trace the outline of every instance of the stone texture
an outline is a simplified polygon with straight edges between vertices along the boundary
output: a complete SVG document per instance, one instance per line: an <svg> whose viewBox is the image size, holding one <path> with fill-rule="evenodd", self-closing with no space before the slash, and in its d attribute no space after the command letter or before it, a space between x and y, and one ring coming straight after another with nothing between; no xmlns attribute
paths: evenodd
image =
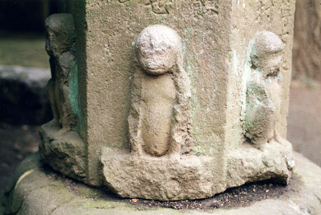
<svg viewBox="0 0 321 215"><path fill-rule="evenodd" d="M129 143L127 118L131 107L131 86L133 82L135 72L134 63L136 57L135 50L135 43L140 33L147 27L154 24L160 24L173 28L182 39L184 68L192 85L190 108L190 119L193 123L191 135L195 135L195 143L192 148L200 155L205 156L224 157L224 130L225 118L223 113L226 106L226 92L228 80L226 71L228 70L227 57L230 18L229 11L231 6L229 1L220 2L220 11L218 15L209 11L205 14L198 14L202 5L194 5L195 1L167 1L166 5L159 1L153 2L131 1L111 1L107 2L87 1L86 8L87 15L86 20L88 29L86 37L87 63L87 128L88 158L89 181L93 184L101 184L99 178L100 148L111 148L116 151L120 149L129 151L131 147ZM216 175L224 175L224 159L217 159ZM222 178L218 178L216 183L220 185ZM104 21L100 21L99 17L105 17ZM160 11L169 11L164 14ZM207 4L206 8L212 6Z"/></svg>
<svg viewBox="0 0 321 215"><path fill-rule="evenodd" d="M63 129L59 129L55 121L51 121L40 128L40 135L42 139L42 142L39 147L40 153L45 162L49 164L53 169L62 173L63 174L78 180L84 180L86 176L86 169L85 160L86 156L85 151L85 146L83 142L77 133L78 132L67 132Z"/></svg>
<svg viewBox="0 0 321 215"><path fill-rule="evenodd" d="M287 184L292 174L292 171L295 165L292 152L292 144L284 140L279 142L275 141L270 142L265 144L262 148L258 149L254 148L249 144L245 145L241 148L230 153L228 158L227 183L227 187L234 187L242 185L249 182L253 182L257 181L268 180L276 181L280 183Z"/></svg>
<svg viewBox="0 0 321 215"><path fill-rule="evenodd" d="M47 18L45 24L47 32L46 48L47 52L50 57L51 74L52 78L49 80L48 87L49 97L52 110L54 116L54 120L58 122L58 126L65 130L75 131L77 127L78 101L78 85L77 68L75 56L75 27L72 15L70 14L53 14Z"/></svg>
<svg viewBox="0 0 321 215"><path fill-rule="evenodd" d="M77 185L77 192L73 192L75 185L65 184L65 179L47 171L43 172L41 163L39 163L39 154L28 158L19 168L11 187L11 195L8 188L7 197L1 199L6 201L6 212L3 214L36 215L53 215L57 214L61 215L74 214L80 215L85 214L101 215L106 214L160 214L168 214L172 215L183 214L189 214L198 215L202 214L229 215L263 215L267 214L282 215L304 215L306 214L317 215L321 213L321 206L320 202L321 196L321 169L316 165L299 154L295 155L297 166L294 172L300 178L300 182L295 184L292 190L275 199L267 199L262 201L254 202L249 206L238 208L207 210L184 210L180 211L172 209L135 207L135 205L120 201L116 198L107 194L82 185Z"/></svg>
<svg viewBox="0 0 321 215"><path fill-rule="evenodd" d="M54 117L52 121L42 126L40 133L42 140L40 147L40 153L44 160L56 170L75 179L82 180L86 180L86 160L85 147L84 143L79 135L78 119L80 118L79 110L78 81L78 72L75 54L75 26L72 14L63 13L61 14L54 14L47 18L45 25L47 32L46 48L47 52L50 57L51 72L52 76L48 83L48 87L50 102Z"/></svg>
<svg viewBox="0 0 321 215"><path fill-rule="evenodd" d="M19 124L42 124L49 121L52 117L47 90L47 83L50 78L50 71L48 70L33 68L27 68L16 66L0 66L0 86L1 90L0 97L0 121Z"/></svg>
<svg viewBox="0 0 321 215"><path fill-rule="evenodd" d="M131 110L128 119L131 148L131 153L137 156L147 156L160 157L166 155L173 157L179 157L182 153L182 148L188 148L190 139L190 101L191 95L190 82L183 66L182 41L178 34L172 29L166 26L160 25L153 25L144 29L137 38L136 47L136 53L139 66L135 67L135 73L131 93Z"/></svg>
<svg viewBox="0 0 321 215"><path fill-rule="evenodd" d="M284 45L278 36L272 32L264 31L257 33L254 37L251 46L252 47L250 55L251 63L251 76L247 82L245 116L244 123L245 135L250 143L259 148L273 139L281 138L276 129L276 124L280 113L281 97L282 89L279 82L280 76L280 70L282 62L282 51Z"/></svg>
<svg viewBox="0 0 321 215"><path fill-rule="evenodd" d="M163 200L207 197L230 187L253 181L269 179L287 183L293 167L291 148L285 140L289 84L291 67L292 29L294 9L294 0L246 1L201 1L197 0L177 1L135 1L131 0L107 1L86 0L82 1L71 0L69 6L74 22L75 43L70 52L73 56L66 61L76 63L78 70L65 70L77 75L67 78L57 78L57 82L70 87L71 80L76 80L78 85L67 92L77 98L77 112L65 102L68 96L63 95L61 100L56 98L55 104L61 103L68 110L61 115L71 116L75 115L77 120L69 119L65 121L67 126L63 125L61 116L56 126L63 129L55 135L48 135L52 130L44 127L42 133L44 140L41 152L44 158L51 157L48 163L57 169L64 164L75 169L75 164L79 157L86 159L78 164L86 175L77 178L93 186L104 186L119 195L140 198L155 198ZM281 78L272 85L263 84L266 105L258 109L257 114L264 110L266 114L251 118L258 126L264 140L257 144L248 145L248 139L254 140L249 133L255 134L255 128L245 129L244 122L249 120L247 113L251 112L248 92L251 74L257 74L253 65L260 69L276 69ZM58 144L54 147L49 145L62 137L67 142L68 131L79 138L79 144L68 143L65 147ZM56 15L62 34L66 30L59 17L63 16L71 18L71 14ZM63 67L57 56L50 52L61 72ZM52 50L65 50L65 43L58 47L50 45ZM64 169L64 174L76 178L75 172ZM64 150L68 151L68 159L59 159ZM196 194L189 188L198 187L202 191ZM186 172L196 171L195 179ZM259 61L255 63L251 56L257 56ZM52 153L46 154L53 147L57 154ZM69 153L68 148L73 148L77 153ZM180 170L190 176L186 180ZM254 92L254 96L259 97L260 90ZM197 161L193 166L189 166L193 159ZM235 169L237 174L232 173L229 169ZM269 55L271 59L260 60ZM263 37L255 38L263 32ZM265 71L275 76L273 71ZM152 186L145 186L146 181ZM266 43L272 47L265 47Z"/></svg>
<svg viewBox="0 0 321 215"><path fill-rule="evenodd" d="M224 191L225 187L211 183L215 178L215 160L209 157L183 156L178 159L169 159L165 158L157 159L150 157L140 157L128 155L113 155L103 151L102 156L102 161L105 179L105 185L118 195L125 198L135 198L138 196L145 199L166 200L194 199L198 199L212 196L216 193Z"/></svg>

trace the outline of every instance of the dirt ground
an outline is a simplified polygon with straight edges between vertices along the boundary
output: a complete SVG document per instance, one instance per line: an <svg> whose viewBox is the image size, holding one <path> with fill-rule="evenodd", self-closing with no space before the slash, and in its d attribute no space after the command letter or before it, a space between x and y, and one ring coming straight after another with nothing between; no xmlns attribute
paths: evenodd
<svg viewBox="0 0 321 215"><path fill-rule="evenodd" d="M321 166L321 85L317 83L310 84L312 83L293 82L291 86L290 105L288 123L288 138L293 144L295 150L303 154L311 160ZM8 125L0 122L0 195L4 190L6 185L12 176L15 169L21 161L29 154L37 151L40 140L38 133L39 129L39 126L18 125ZM180 203L167 205L167 207L185 207L188 205L191 207L202 207L199 205L192 205L195 203L189 202L189 204L183 204ZM221 207L217 202L213 200L213 207ZM150 204L157 206L158 202L147 202L144 204ZM243 190L236 190L231 193L237 192L239 196ZM262 185L265 189L269 189L264 187L267 185ZM222 198L226 198L228 196L222 196Z"/></svg>

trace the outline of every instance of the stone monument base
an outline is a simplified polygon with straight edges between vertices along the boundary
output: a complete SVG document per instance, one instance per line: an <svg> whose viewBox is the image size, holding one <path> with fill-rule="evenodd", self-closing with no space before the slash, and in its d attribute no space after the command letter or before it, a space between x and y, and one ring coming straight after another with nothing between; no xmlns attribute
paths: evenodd
<svg viewBox="0 0 321 215"><path fill-rule="evenodd" d="M134 199L121 199L99 189L95 189L79 183L77 183L65 178L42 165L39 154L37 153L24 160L17 170L14 179L1 200L0 215L5 209L5 214L34 215L66 215L73 214L77 215L88 214L94 215L103 214L129 214L133 215L156 214L205 214L228 215L261 215L265 214L282 215L294 215L309 214L316 215L321 214L321 168L299 154L295 154L296 167L294 170L294 180L290 181L289 187L277 197L267 199L260 201L254 201L246 206L237 206L233 208L227 208L219 209L211 208L196 210L185 209L183 210L178 210L166 208L152 207L138 203L145 201ZM270 188L266 192L272 192L274 188Z"/></svg>
<svg viewBox="0 0 321 215"><path fill-rule="evenodd" d="M225 187L222 181L214 186L212 182L220 178L215 173L214 159L210 157L182 156L179 158L168 158L138 157L128 154L112 156L103 150L102 157L103 170L106 186L112 188L115 193L124 198L138 198L160 200L199 199L213 196L216 193L223 192Z"/></svg>
<svg viewBox="0 0 321 215"><path fill-rule="evenodd" d="M211 157L187 155L183 155L178 158L167 156L159 158L148 156L136 156L123 152L117 152L104 148L102 149L101 161L103 168L104 184L108 187L116 194L124 198L137 198L159 200L165 201L166 200L204 199L225 191L226 189L243 185L247 183L268 180L282 184L288 184L295 164L293 157L291 144L283 139L281 143L272 140L264 145L261 149L257 149L250 145L246 144L229 154L227 164L227 178L217 173L216 164L218 161Z"/></svg>

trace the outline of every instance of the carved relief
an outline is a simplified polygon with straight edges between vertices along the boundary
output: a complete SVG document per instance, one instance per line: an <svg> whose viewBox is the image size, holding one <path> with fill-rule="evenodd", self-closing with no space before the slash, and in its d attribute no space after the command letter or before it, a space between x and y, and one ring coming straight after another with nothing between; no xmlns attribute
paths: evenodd
<svg viewBox="0 0 321 215"><path fill-rule="evenodd" d="M46 19L46 28L47 32L46 49L50 57L50 62L52 77L48 83L49 97L55 121L59 124L60 127L66 130L75 130L77 122L76 121L76 116L73 111L72 108L73 103L77 102L77 96L73 94L70 89L71 85L71 73L75 71L76 67L74 52L75 46L75 30L73 18L71 14L55 14Z"/></svg>
<svg viewBox="0 0 321 215"><path fill-rule="evenodd" d="M175 31L168 27L160 25L153 25L144 29L138 37L136 44L136 51L138 63L135 69L134 81L132 88L132 106L129 118L130 141L133 155L141 155L145 154L158 157L165 155L178 156L181 152L181 148L188 142L189 104L191 95L189 79L183 68L182 43L181 39Z"/></svg>
<svg viewBox="0 0 321 215"><path fill-rule="evenodd" d="M282 61L282 57L283 43L277 35L271 32L263 31L257 34L253 40L251 55L251 62L252 66L251 73L251 79L247 84L247 98L245 122L245 135L255 147L260 148L263 144L268 142L272 139L279 139L275 129L276 122L280 109L280 102L281 87L279 83L279 74Z"/></svg>
<svg viewBox="0 0 321 215"><path fill-rule="evenodd" d="M146 5L150 5L152 9L152 11L156 14L168 14L170 9L171 7L172 9L173 1L175 0L145 0L142 2ZM119 0L120 3L124 3L131 0Z"/></svg>
<svg viewBox="0 0 321 215"><path fill-rule="evenodd" d="M172 7L173 1L174 0L159 0L161 1L154 0L150 0L152 7L153 12L157 14L164 14L169 13L170 8Z"/></svg>
<svg viewBox="0 0 321 215"><path fill-rule="evenodd" d="M204 14L210 15L214 15L219 13L219 0L198 0L193 3L194 4L194 8L197 14L200 15L206 15Z"/></svg>

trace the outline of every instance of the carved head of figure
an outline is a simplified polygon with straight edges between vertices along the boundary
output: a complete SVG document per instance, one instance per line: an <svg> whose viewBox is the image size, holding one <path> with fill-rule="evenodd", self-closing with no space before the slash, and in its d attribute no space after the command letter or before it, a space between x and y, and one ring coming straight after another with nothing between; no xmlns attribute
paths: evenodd
<svg viewBox="0 0 321 215"><path fill-rule="evenodd" d="M47 31L46 50L50 56L52 56L56 57L60 55L64 52L69 51L73 46L73 44L75 40L75 31L74 22L73 18L71 14L63 13L59 14L54 14L50 16L46 19L45 26Z"/></svg>
<svg viewBox="0 0 321 215"><path fill-rule="evenodd" d="M254 67L262 71L265 76L274 76L278 74L282 61L282 53L284 45L280 38L276 34L272 32L267 31L263 31L256 34L253 40L253 44L251 52L251 62Z"/></svg>
<svg viewBox="0 0 321 215"><path fill-rule="evenodd" d="M182 60L182 44L180 36L172 29L166 26L160 25L153 25L146 28L142 31L138 37L136 44L136 50L137 56L139 63L146 73L153 75L160 75L170 71Z"/></svg>

